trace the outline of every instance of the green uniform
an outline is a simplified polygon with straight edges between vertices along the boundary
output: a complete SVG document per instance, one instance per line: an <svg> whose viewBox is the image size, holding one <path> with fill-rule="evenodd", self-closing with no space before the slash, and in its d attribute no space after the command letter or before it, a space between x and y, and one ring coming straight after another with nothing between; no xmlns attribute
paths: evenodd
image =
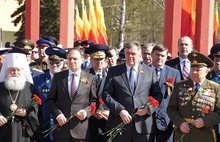
<svg viewBox="0 0 220 142"><path fill-rule="evenodd" d="M205 79L200 87L197 92L195 91L193 81L191 80L184 80L179 82L175 85L174 90L171 96L167 109L167 113L171 120L175 125L176 126L175 133L175 142L178 141L183 134L180 129L180 125L184 122L188 122L191 128L190 133L186 134L184 138L184 142L215 142L214 138L216 138L215 131L217 125L220 121L220 93L219 84L216 83L212 81ZM191 120L199 118L200 117L204 120L205 126L201 128L197 128L190 123ZM207 108L209 110L208 114L204 114L203 112L203 108Z"/></svg>

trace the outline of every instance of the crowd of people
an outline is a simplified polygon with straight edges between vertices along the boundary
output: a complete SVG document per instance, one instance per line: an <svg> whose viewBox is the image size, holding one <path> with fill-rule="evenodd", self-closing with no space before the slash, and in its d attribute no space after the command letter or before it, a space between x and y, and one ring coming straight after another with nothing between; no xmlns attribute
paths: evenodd
<svg viewBox="0 0 220 142"><path fill-rule="evenodd" d="M151 43L140 44L136 41L127 42L120 51L115 47L111 47L101 44L96 44L89 40L81 41L76 41L72 48L64 48L54 36L49 36L36 41L36 46L31 40L25 39L18 42L16 46L12 46L8 48L0 48L0 141L5 142L107 142L111 136L113 142L194 142L198 141L203 142L215 142L220 141L220 110L220 44L216 44L211 48L209 57L198 52L194 51L192 40L187 36L180 37L177 42L178 48L178 57L171 59L168 48L161 44ZM116 135L107 135L106 132L110 132L123 123L124 124L123 131ZM160 104L156 108L149 103L149 98L152 98Z"/></svg>

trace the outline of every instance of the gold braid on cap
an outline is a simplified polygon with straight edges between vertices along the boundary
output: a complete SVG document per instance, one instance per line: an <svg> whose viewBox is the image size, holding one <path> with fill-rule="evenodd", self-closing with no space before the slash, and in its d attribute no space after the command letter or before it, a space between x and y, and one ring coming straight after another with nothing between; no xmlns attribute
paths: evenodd
<svg viewBox="0 0 220 142"><path fill-rule="evenodd" d="M106 56L106 54L100 51L93 53L90 55L92 58L105 58Z"/></svg>
<svg viewBox="0 0 220 142"><path fill-rule="evenodd" d="M22 48L20 49L27 50L32 50L31 46L27 45L26 45Z"/></svg>
<svg viewBox="0 0 220 142"><path fill-rule="evenodd" d="M63 58L60 58L60 57L56 55L52 55L51 57L50 55L50 59L57 59L58 60Z"/></svg>
<svg viewBox="0 0 220 142"><path fill-rule="evenodd" d="M195 59L191 64L191 66L203 66L207 67L207 64L203 63L198 63Z"/></svg>

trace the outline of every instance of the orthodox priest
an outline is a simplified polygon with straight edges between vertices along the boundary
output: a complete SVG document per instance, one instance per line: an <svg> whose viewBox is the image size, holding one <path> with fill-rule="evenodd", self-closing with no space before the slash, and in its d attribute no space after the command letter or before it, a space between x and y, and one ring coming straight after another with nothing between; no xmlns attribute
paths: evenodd
<svg viewBox="0 0 220 142"><path fill-rule="evenodd" d="M16 47L12 47L12 50L6 55L1 72L0 77L0 118L0 142L29 142L40 141L40 139L36 137L38 132L40 132L39 127L38 112L38 105L34 102L33 95L38 94L34 87L33 82L28 65L26 56L26 52Z"/></svg>

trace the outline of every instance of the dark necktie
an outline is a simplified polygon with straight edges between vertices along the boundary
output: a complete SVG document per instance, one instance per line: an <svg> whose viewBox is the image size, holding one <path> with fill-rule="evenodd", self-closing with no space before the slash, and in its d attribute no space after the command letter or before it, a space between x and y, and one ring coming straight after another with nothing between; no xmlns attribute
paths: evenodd
<svg viewBox="0 0 220 142"><path fill-rule="evenodd" d="M196 93L199 89L200 87L200 84L196 83L195 86L195 91Z"/></svg>
<svg viewBox="0 0 220 142"><path fill-rule="evenodd" d="M156 73L158 81L160 78L160 70L162 69L158 68L160 69L155 68Z"/></svg>
<svg viewBox="0 0 220 142"><path fill-rule="evenodd" d="M183 73L182 74L184 79L188 79L189 71L189 69L187 65L187 60L182 61L184 62Z"/></svg>
<svg viewBox="0 0 220 142"><path fill-rule="evenodd" d="M132 93L133 93L135 89L135 84L134 73L134 69L133 66L130 70L129 79L130 89L131 87Z"/></svg>
<svg viewBox="0 0 220 142"><path fill-rule="evenodd" d="M72 75L71 89L71 94L72 100L74 100L76 96L77 87L76 84L76 78L75 80L76 75L74 72Z"/></svg>
<svg viewBox="0 0 220 142"><path fill-rule="evenodd" d="M97 74L98 84L98 86L101 82L101 75L99 74Z"/></svg>

